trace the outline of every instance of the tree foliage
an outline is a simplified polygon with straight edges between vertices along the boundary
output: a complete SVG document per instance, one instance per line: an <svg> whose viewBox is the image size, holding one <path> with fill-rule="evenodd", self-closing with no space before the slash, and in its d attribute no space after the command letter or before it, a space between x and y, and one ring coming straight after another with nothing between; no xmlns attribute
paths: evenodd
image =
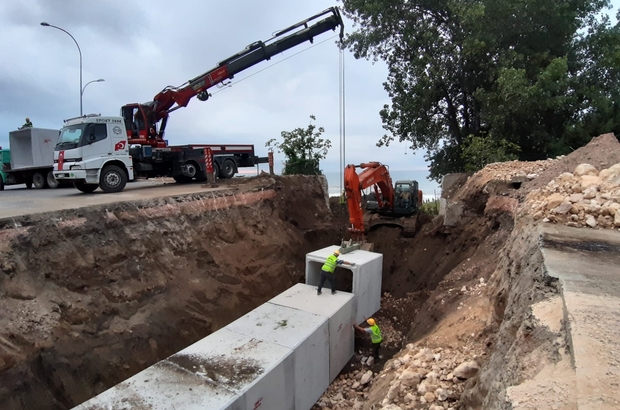
<svg viewBox="0 0 620 410"><path fill-rule="evenodd" d="M312 175L320 175L322 172L319 167L320 160L325 158L331 145L331 140L320 138L325 131L323 127L317 127L311 122L316 120L315 115L310 115L311 121L309 125L305 128L297 128L292 131L281 131L282 142L279 142L275 139L271 139L265 145L272 150L276 149L284 154L286 158L286 163L282 173L285 175L301 174Z"/></svg>
<svg viewBox="0 0 620 410"><path fill-rule="evenodd" d="M464 162L464 171L476 171L484 168L487 164L515 160L518 158L519 146L504 139L499 140L488 136L468 136L463 144L461 156Z"/></svg>
<svg viewBox="0 0 620 410"><path fill-rule="evenodd" d="M343 43L356 57L386 61L389 76L383 85L392 101L379 112L387 133L376 145L386 145L395 140L408 142L413 149L425 149L431 165L431 176L438 180L444 173L464 170L462 148L468 136L490 136L520 146L520 159L533 160L566 153L588 142L591 137L606 132L620 131L620 27L611 25L608 17L600 13L611 6L608 0L343 0L344 14L353 20L357 29L346 37Z"/></svg>

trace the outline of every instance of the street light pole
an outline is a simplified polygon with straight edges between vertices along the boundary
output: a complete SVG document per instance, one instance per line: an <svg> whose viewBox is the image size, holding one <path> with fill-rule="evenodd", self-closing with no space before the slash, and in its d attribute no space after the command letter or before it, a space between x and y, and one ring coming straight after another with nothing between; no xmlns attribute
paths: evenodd
<svg viewBox="0 0 620 410"><path fill-rule="evenodd" d="M90 84L94 82L103 82L106 80L102 79L96 79L98 80L93 80L86 83L81 90L80 96L80 100L82 101L82 97L84 93L85 88Z"/></svg>
<svg viewBox="0 0 620 410"><path fill-rule="evenodd" d="M76 45L78 49L80 60L79 59L80 69L80 116L83 116L82 101L83 88L82 85L82 55L81 50L78 43L74 37L67 31L59 27L50 24L46 22L40 22L41 26L55 28L65 33L70 36Z"/></svg>

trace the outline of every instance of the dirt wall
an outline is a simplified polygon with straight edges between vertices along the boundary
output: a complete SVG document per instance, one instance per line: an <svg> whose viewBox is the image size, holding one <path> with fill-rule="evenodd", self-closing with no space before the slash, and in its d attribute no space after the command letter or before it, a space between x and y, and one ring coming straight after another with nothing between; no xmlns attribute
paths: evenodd
<svg viewBox="0 0 620 410"><path fill-rule="evenodd" d="M6 220L0 222L0 339L0 409L66 409L74 406L213 332L299 281L303 276L305 253L340 241L340 233L330 225L331 217L320 182L315 178L294 177L284 178L259 177L217 193L205 193L130 203L122 203Z"/></svg>

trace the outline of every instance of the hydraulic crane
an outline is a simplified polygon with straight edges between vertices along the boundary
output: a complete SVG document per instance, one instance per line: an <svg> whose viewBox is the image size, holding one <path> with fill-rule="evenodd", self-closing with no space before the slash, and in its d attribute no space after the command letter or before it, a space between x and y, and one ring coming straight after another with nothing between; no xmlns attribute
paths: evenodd
<svg viewBox="0 0 620 410"><path fill-rule="evenodd" d="M168 118L170 113L182 107L186 107L191 99L195 96L201 101L205 101L211 96L207 90L232 78L237 74L280 53L306 42L312 43L315 37L327 31L334 30L340 26L340 39L342 39L345 27L338 7L331 7L313 16L275 33L273 37L266 41L258 41L249 45L243 50L218 63L214 68L178 87L166 87L154 97L152 101L142 104L136 103L124 105L121 109L121 115L124 119L129 144L151 145L152 147L163 148L168 145L163 138Z"/></svg>

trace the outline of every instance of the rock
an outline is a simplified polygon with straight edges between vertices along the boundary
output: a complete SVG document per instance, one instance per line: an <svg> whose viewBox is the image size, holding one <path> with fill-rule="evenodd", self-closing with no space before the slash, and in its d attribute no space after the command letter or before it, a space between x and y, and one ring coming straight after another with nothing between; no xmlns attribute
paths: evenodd
<svg viewBox="0 0 620 410"><path fill-rule="evenodd" d="M352 388L353 389L358 389L360 387L361 383L357 381L353 383Z"/></svg>
<svg viewBox="0 0 620 410"><path fill-rule="evenodd" d="M398 379L403 386L410 387L417 386L420 382L420 376L415 372L409 369L406 369L399 377Z"/></svg>
<svg viewBox="0 0 620 410"><path fill-rule="evenodd" d="M373 372L370 370L368 370L362 377L360 381L360 382L362 385L366 385L371 379L373 375Z"/></svg>
<svg viewBox="0 0 620 410"><path fill-rule="evenodd" d="M461 379L468 379L472 377L478 373L479 368L478 364L474 361L468 361L460 364L453 372L454 376Z"/></svg>
<svg viewBox="0 0 620 410"><path fill-rule="evenodd" d="M431 403L435 401L435 397L434 393L430 392L427 393L423 395L424 398L427 403Z"/></svg>
<svg viewBox="0 0 620 410"><path fill-rule="evenodd" d="M435 384L438 382L439 378L439 376L436 371L432 371L426 374L426 379L427 383L434 384Z"/></svg>
<svg viewBox="0 0 620 410"><path fill-rule="evenodd" d="M586 219L586 225L587 225L592 228L596 228L596 227L598 224L596 220L593 215L588 215Z"/></svg>
<svg viewBox="0 0 620 410"><path fill-rule="evenodd" d="M375 362L375 358L372 356L370 356L366 362L366 363L368 366L372 366Z"/></svg>
<svg viewBox="0 0 620 410"><path fill-rule="evenodd" d="M560 215L564 215L566 214L572 209L573 205L569 202L564 202L552 210L557 214Z"/></svg>
<svg viewBox="0 0 620 410"><path fill-rule="evenodd" d="M416 396L411 393L407 393L403 399L405 403L409 403L415 401L416 397Z"/></svg>
<svg viewBox="0 0 620 410"><path fill-rule="evenodd" d="M538 177L538 174L534 173L530 173L532 174L527 174L526 177L528 180L532 180Z"/></svg>
<svg viewBox="0 0 620 410"><path fill-rule="evenodd" d="M620 184L620 163L614 165L607 169L602 170L599 174L599 176L604 183L608 185L616 185Z"/></svg>
<svg viewBox="0 0 620 410"><path fill-rule="evenodd" d="M613 222L615 227L620 228L620 212L616 212L614 218L614 222Z"/></svg>
<svg viewBox="0 0 620 410"><path fill-rule="evenodd" d="M401 390L401 387L399 382L397 382L389 388L387 395L388 400L394 401L394 398L397 398Z"/></svg>
<svg viewBox="0 0 620 410"><path fill-rule="evenodd" d="M585 189L582 200L579 202L583 202L584 198L586 200L589 200L595 198L597 193L597 189L594 187L590 187L586 189Z"/></svg>
<svg viewBox="0 0 620 410"><path fill-rule="evenodd" d="M590 175L585 175L580 178L581 180L581 186L584 190L592 186L597 187L595 186L600 186L602 182L600 178L601 177Z"/></svg>
<svg viewBox="0 0 620 410"><path fill-rule="evenodd" d="M573 174L576 176L585 176L583 175L592 176L598 176L599 174L598 170L593 166L589 164L584 163L577 166Z"/></svg>
<svg viewBox="0 0 620 410"><path fill-rule="evenodd" d="M577 203L584 199L584 198L583 194L579 193L574 193L569 197L569 201L572 203Z"/></svg>
<svg viewBox="0 0 620 410"><path fill-rule="evenodd" d="M404 410L401 407L395 404L389 404L387 405L382 407L381 410Z"/></svg>
<svg viewBox="0 0 620 410"><path fill-rule="evenodd" d="M553 209L555 208L564 202L564 195L558 193L554 193L547 198L547 204L546 208L549 209Z"/></svg>
<svg viewBox="0 0 620 410"><path fill-rule="evenodd" d="M434 393L438 401L445 401L448 397L448 391L442 388L438 388Z"/></svg>

